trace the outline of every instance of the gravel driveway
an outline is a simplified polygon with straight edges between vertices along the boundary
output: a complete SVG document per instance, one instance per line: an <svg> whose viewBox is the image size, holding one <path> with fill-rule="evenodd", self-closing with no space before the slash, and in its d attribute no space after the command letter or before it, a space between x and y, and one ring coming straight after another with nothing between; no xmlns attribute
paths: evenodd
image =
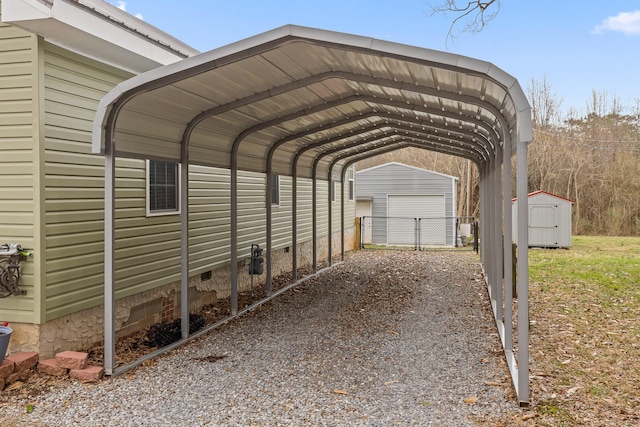
<svg viewBox="0 0 640 427"><path fill-rule="evenodd" d="M481 425L517 409L475 253L467 252L424 252L363 251L349 255L345 262L307 281L252 312L128 374L94 384L66 383L28 401L35 408L31 414L25 413L26 402L1 405L0 425L89 426L456 426Z"/></svg>

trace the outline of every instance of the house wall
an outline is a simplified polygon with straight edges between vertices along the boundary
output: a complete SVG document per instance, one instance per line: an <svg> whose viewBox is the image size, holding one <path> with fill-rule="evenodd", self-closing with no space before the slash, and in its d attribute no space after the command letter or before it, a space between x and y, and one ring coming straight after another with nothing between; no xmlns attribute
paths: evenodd
<svg viewBox="0 0 640 427"><path fill-rule="evenodd" d="M34 322L38 320L41 300L39 290L41 270L39 266L41 243L39 239L40 224L38 218L42 205L39 170L42 154L38 143L40 128L32 125L37 122L40 113L38 102L40 91L38 83L38 41L36 36L5 24L0 24L0 244L17 243L32 251L33 255L27 261L22 263L20 289L27 291L27 295L19 297L11 296L0 300L0 321Z"/></svg>
<svg viewBox="0 0 640 427"><path fill-rule="evenodd" d="M43 65L44 99L44 175L45 209L44 213L46 244L44 256L46 276L44 286L45 304L42 323L50 320L101 304L103 300L104 179L104 157L91 154L90 144L93 118L100 99L117 84L132 75L73 53L48 43L43 43L44 51ZM140 205L140 198L144 193L144 162L120 159L118 163L118 184L121 189L118 196L119 219L122 225L135 228L132 212ZM146 232L165 235L170 231L158 223L154 229L147 228ZM120 252L121 280L126 281L129 275ZM129 247L133 237L124 239Z"/></svg>

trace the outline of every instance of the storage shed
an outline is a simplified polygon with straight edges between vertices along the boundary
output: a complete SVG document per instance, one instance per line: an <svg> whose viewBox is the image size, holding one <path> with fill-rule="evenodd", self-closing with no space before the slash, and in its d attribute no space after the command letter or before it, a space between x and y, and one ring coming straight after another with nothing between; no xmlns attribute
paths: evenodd
<svg viewBox="0 0 640 427"><path fill-rule="evenodd" d="M385 164L356 172L356 216L370 218L363 221L363 242L375 244L454 246L456 235L456 188L457 178L439 173L395 162Z"/></svg>
<svg viewBox="0 0 640 427"><path fill-rule="evenodd" d="M528 237L529 247L562 248L567 248L571 246L572 238L572 206L574 202L568 199L543 191L536 191L528 195L529 230ZM512 200L513 226L513 240L517 241L517 198Z"/></svg>

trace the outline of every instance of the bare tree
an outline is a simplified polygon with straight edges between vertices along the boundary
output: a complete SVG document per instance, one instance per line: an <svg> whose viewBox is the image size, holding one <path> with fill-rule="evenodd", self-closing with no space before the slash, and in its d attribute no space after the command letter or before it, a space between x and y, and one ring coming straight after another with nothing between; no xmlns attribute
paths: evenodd
<svg viewBox="0 0 640 427"><path fill-rule="evenodd" d="M555 92L552 88L545 75L541 80L531 79L527 89L529 99L531 104L533 123L536 127L546 129L553 125L559 124L561 117L561 109L562 99L558 98Z"/></svg>
<svg viewBox="0 0 640 427"><path fill-rule="evenodd" d="M428 5L431 9L431 16L441 13L443 14L452 13L456 15L452 22L447 37L447 41L450 37L453 40L463 33L476 33L482 31L487 24L495 18L500 9L500 0L472 0L474 1L465 0L461 1L457 0L447 0L434 4L429 1ZM457 33L456 28L460 26L462 27Z"/></svg>

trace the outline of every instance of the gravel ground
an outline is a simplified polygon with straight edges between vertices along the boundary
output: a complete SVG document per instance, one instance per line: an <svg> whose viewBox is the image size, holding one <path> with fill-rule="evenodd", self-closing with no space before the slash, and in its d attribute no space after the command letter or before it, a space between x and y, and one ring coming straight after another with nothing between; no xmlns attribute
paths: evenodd
<svg viewBox="0 0 640 427"><path fill-rule="evenodd" d="M206 426L457 426L484 425L518 411L492 318L476 255L469 252L405 252L365 251L349 255L345 262L313 278L255 310L130 373L93 384L69 382L55 386L48 393L0 404L0 426ZM26 404L33 404L33 413L26 414Z"/></svg>

